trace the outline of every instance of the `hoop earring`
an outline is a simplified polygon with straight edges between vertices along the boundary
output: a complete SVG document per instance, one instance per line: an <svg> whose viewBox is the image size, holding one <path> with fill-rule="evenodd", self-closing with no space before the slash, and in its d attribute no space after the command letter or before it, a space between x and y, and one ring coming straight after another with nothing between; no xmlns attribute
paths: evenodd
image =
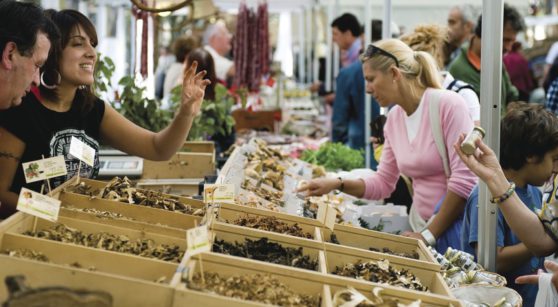
<svg viewBox="0 0 558 307"><path fill-rule="evenodd" d="M54 85L48 85L44 80L44 72L45 74L44 70L41 74L40 78L40 82L42 86L48 89L52 90L57 88L58 84L60 84L61 80L61 76L59 72L56 72L58 76L57 81Z"/></svg>

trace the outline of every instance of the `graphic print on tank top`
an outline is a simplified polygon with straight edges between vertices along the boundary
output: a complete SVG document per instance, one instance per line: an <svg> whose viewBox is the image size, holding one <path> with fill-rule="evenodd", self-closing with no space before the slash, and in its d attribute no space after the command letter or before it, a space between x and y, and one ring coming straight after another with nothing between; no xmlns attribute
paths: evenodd
<svg viewBox="0 0 558 307"><path fill-rule="evenodd" d="M80 173L80 177L87 178L93 178L97 176L99 168L99 159L98 155L99 149L99 145L97 141L86 134L84 130L66 129L55 133L50 141L50 153L52 157L60 155L63 155L66 162L67 174L65 178L64 176L53 178L51 182L55 187L70 179L76 175L78 170L80 161L69 154L71 138L75 137L94 149L95 151L94 167L92 167L83 162L81 164Z"/></svg>

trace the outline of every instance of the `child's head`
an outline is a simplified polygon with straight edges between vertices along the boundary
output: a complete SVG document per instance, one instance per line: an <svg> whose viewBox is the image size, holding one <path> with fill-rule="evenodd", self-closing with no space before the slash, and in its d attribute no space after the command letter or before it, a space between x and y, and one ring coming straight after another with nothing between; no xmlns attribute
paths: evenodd
<svg viewBox="0 0 558 307"><path fill-rule="evenodd" d="M525 172L527 183L533 185L542 185L554 172L558 172L558 118L552 113L546 110L543 105L531 103L513 103L508 106L508 111L501 123L500 154L500 162L503 169L506 169Z"/></svg>

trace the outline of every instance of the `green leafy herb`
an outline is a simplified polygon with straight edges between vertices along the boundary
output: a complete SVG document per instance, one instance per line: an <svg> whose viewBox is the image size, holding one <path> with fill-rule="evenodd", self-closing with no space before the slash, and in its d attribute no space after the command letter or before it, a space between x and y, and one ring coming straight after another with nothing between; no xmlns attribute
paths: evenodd
<svg viewBox="0 0 558 307"><path fill-rule="evenodd" d="M353 204L357 206L363 206L368 204L365 201L358 199L354 201L353 200Z"/></svg>
<svg viewBox="0 0 558 307"><path fill-rule="evenodd" d="M324 166L328 170L334 171L341 170L349 171L353 169L364 167L364 159L363 150L355 150L348 147L341 143L334 143L326 142L317 151L309 150L305 150L302 154L301 159L310 163Z"/></svg>

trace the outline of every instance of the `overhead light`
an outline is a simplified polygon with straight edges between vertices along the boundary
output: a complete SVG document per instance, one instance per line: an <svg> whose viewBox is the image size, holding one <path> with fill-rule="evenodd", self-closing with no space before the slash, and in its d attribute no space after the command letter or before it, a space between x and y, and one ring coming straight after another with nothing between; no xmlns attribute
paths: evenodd
<svg viewBox="0 0 558 307"><path fill-rule="evenodd" d="M157 13L160 17L166 17L170 15L171 15L172 12L170 11L166 11Z"/></svg>

